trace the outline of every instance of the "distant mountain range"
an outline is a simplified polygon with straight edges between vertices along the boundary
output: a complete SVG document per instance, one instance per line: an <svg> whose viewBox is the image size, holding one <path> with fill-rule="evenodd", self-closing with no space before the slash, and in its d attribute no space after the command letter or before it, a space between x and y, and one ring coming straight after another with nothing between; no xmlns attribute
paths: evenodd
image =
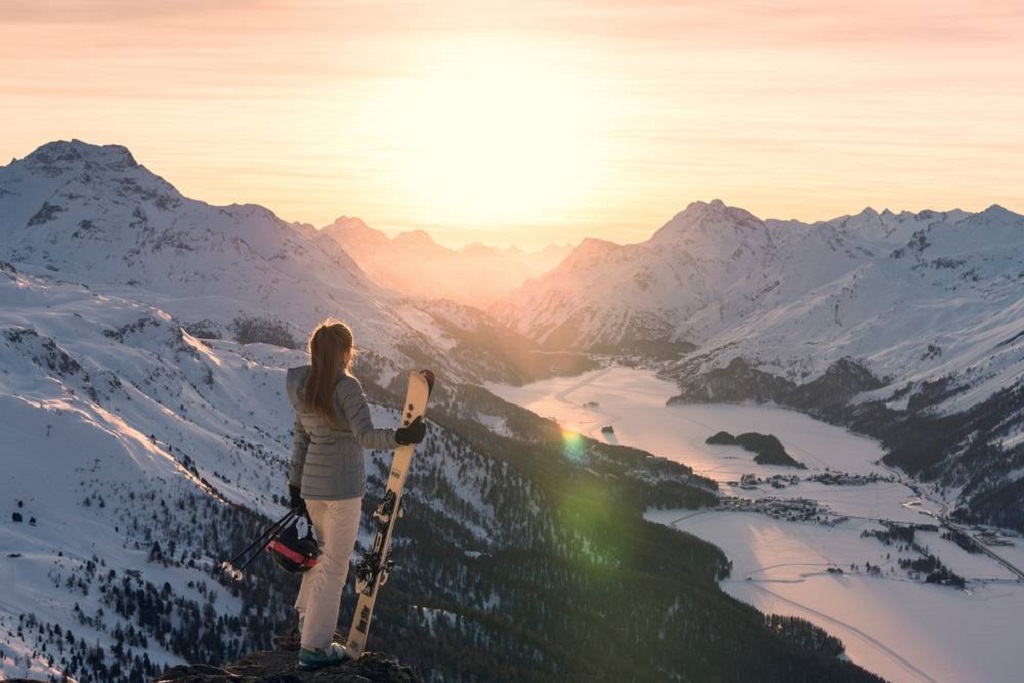
<svg viewBox="0 0 1024 683"><path fill-rule="evenodd" d="M613 347L638 341L682 344L700 350L709 367L740 357L795 382L813 379L842 357L857 357L875 376L919 382L977 366L1012 365L1024 347L1024 340L1008 341L1024 329L1024 217L995 206L976 215L964 212L878 213L869 209L860 214L811 225L759 219L747 212L716 202L692 204L643 243L624 246L587 239L553 271L529 283L490 309L499 320L550 348L588 349L600 344Z"/></svg>
<svg viewBox="0 0 1024 683"><path fill-rule="evenodd" d="M369 227L360 219L343 217L321 230L323 234L335 240L363 269L375 282L398 291L435 299L446 299L483 309L519 287L526 281L551 269L569 253L572 247L552 245L539 252L527 253L516 248L498 249L478 244L470 245L457 250L449 249L434 242L426 232L416 231L401 233L392 239L380 231Z"/></svg>
<svg viewBox="0 0 1024 683"><path fill-rule="evenodd" d="M59 278L128 293L162 295L187 322L192 315L205 316L204 303L211 295L231 304L240 313L286 315L301 310L303 318L290 320L298 327L309 327L316 317L337 309L339 299L353 318L363 318L381 334L393 334L397 323L371 305L371 299L388 298L336 244L307 229L284 222L262 207L251 205L214 206L183 197L174 187L136 162L128 150L118 146L96 146L74 141L45 144L27 157L0 169L0 207L3 235L2 258L21 267L37 266Z"/></svg>

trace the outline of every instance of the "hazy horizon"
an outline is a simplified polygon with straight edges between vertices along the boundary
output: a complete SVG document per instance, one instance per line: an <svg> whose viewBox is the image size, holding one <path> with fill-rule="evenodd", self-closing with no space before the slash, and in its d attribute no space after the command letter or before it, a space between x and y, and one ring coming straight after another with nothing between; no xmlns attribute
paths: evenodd
<svg viewBox="0 0 1024 683"><path fill-rule="evenodd" d="M874 209L979 211L995 203L1016 211L1024 206L1024 130L1017 124L1024 107L1024 6L1004 0L926 4L905 0L853 4L712 2L541 0L523 3L409 2L384 4L301 2L141 4L127 0L57 0L41 5L19 1L0 6L0 85L5 93L6 133L0 137L0 158L21 158L46 141L77 138L96 144L124 144L145 166L174 183L185 195L215 204L257 203L290 221L326 226L342 215L356 216L388 235L421 228L446 247L475 242L532 249L594 237L620 243L643 241L691 201L719 199L763 217L814 222Z"/></svg>

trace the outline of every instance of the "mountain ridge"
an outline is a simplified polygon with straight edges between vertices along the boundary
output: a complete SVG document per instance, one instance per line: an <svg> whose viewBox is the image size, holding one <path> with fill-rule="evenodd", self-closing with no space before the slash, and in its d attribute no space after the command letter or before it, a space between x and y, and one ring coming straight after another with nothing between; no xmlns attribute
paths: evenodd
<svg viewBox="0 0 1024 683"><path fill-rule="evenodd" d="M558 325L557 314L569 320L577 309L591 311L594 318L616 320L625 301L634 312L657 322L667 338L646 341L689 341L697 344L727 346L744 319L769 310L796 328L785 346L798 347L807 340L838 349L857 341L877 356L885 342L864 334L844 340L844 313L862 321L889 308L930 298L940 305L949 293L977 298L979 319L986 313L985 297L1010 301L1024 273L1016 264L1024 252L1024 218L999 207L975 215L964 212L881 214L871 211L809 225L793 221L761 221L744 211L716 203L694 202L645 242L624 246L585 241L554 272L525 285L489 310L500 320L543 343ZM589 343L614 344L638 331L608 324L601 329L583 328L564 346L584 349ZM790 314L786 308L822 318L813 335ZM567 287L582 283L572 305L566 299ZM695 229L708 241L695 250L692 233ZM878 299L877 311L868 313L864 296ZM778 327L778 322L761 317L760 327ZM879 374L892 374L892 367L878 362ZM821 373L834 358L811 371ZM984 229L984 243L979 243L978 228ZM861 311L849 310L856 300ZM758 356L772 352L759 349Z"/></svg>
<svg viewBox="0 0 1024 683"><path fill-rule="evenodd" d="M402 293L376 283L327 231L284 221L264 207L251 204L216 206L182 196L171 184L136 162L126 147L96 146L76 140L48 143L26 157L0 169L0 258L21 270L88 284L103 294L141 299L178 317L186 327L201 328L206 335L230 336L237 321L266 319L296 339L303 339L314 325L328 317L342 317L355 327L359 345L403 365L411 349L450 376L479 377L479 368L505 366L505 371L516 377L515 360L491 357L486 350L474 361L465 353L459 365L447 363L445 351L465 332L446 323L447 333L436 340L418 328L437 326L423 310L429 291ZM375 233L358 219L343 219L371 236ZM493 320L471 324L497 326Z"/></svg>
<svg viewBox="0 0 1024 683"><path fill-rule="evenodd" d="M425 230L404 231L390 238L383 232L367 226L362 220L343 216L322 229L322 234L333 240L352 256L374 280L383 286L407 293L415 293L431 298L443 298L482 309L524 282L554 267L568 251L568 247L550 246L538 252L527 253L515 248L500 249L473 243L459 249L451 249L436 243Z"/></svg>

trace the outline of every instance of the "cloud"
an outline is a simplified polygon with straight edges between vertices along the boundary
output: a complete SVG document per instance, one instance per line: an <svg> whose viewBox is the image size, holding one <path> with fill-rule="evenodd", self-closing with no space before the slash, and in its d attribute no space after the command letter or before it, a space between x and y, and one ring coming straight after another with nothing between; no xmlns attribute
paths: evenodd
<svg viewBox="0 0 1024 683"><path fill-rule="evenodd" d="M156 2L133 0L5 0L0 6L0 20L13 23L57 24L78 24L124 22L131 22L143 19L198 14L210 11L211 7L223 8L242 7L247 4L244 0L220 0L213 2L202 0L167 0Z"/></svg>
<svg viewBox="0 0 1024 683"><path fill-rule="evenodd" d="M917 0L783 0L773 2L760 0L683 1L674 0L559 0L532 4L538 22L547 16L548 27L561 31L638 43L667 42L680 48L710 46L739 48L755 45L789 46L797 49L816 46L920 44L977 42L991 40L1017 42L1024 24L1024 6L1017 0L944 0L940 2L921 2Z"/></svg>

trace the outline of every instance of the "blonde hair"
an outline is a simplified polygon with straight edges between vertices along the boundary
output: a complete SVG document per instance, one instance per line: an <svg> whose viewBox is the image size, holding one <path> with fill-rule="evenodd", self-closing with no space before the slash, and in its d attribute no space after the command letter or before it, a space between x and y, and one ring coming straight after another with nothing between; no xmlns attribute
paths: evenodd
<svg viewBox="0 0 1024 683"><path fill-rule="evenodd" d="M317 327L308 341L311 369L305 385L304 398L307 405L333 428L338 428L333 402L334 389L339 370L348 370L348 366L341 368L341 357L346 351L351 351L354 358L354 343L351 329L343 323L334 319L327 319Z"/></svg>

